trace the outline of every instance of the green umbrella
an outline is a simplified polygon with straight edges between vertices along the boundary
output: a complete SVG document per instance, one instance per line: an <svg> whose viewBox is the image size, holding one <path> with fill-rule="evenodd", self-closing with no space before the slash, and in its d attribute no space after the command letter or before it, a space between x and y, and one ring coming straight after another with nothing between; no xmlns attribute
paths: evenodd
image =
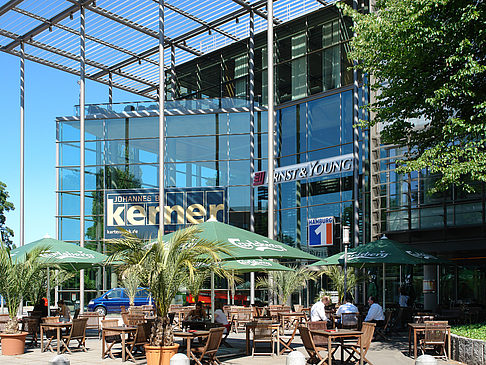
<svg viewBox="0 0 486 365"><path fill-rule="evenodd" d="M240 259L238 260L232 260L224 261L221 265L222 268L228 270L232 270L240 272L248 272L271 271L292 271L293 269L285 266L273 261L265 259Z"/></svg>
<svg viewBox="0 0 486 365"><path fill-rule="evenodd" d="M212 241L228 242L229 246L229 254L221 254L220 258L224 261L238 259L295 259L318 260L320 258L301 250L252 232L213 220L209 220L197 226L203 231L197 235L201 238ZM163 236L163 238L166 242L174 233Z"/></svg>
<svg viewBox="0 0 486 365"><path fill-rule="evenodd" d="M46 237L30 243L12 250L11 255L13 259L22 260L23 257L37 247L46 247L47 251L41 255L41 259L44 263L56 265L68 270L77 270L90 268L94 265L101 265L107 258L107 256L101 253L85 248L73 243L69 243L48 237Z"/></svg>

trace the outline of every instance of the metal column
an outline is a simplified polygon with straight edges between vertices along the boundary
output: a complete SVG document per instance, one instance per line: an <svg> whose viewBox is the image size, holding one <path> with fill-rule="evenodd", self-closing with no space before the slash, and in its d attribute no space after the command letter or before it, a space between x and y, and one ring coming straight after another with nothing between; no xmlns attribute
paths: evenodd
<svg viewBox="0 0 486 365"><path fill-rule="evenodd" d="M275 198L274 185L274 59L273 55L274 51L273 42L273 0L267 0L267 69L268 83L267 87L268 95L268 171L268 237L273 239L275 230L274 225L274 196Z"/></svg>
<svg viewBox="0 0 486 365"><path fill-rule="evenodd" d="M353 112L353 162L354 166L353 173L353 227L354 234L353 245L355 248L359 243L359 201L358 197L359 191L359 133L358 127L356 127L359 121L359 106L358 83L358 72L356 68L357 63L354 59L353 80L354 85L353 90L353 103L354 107ZM357 10L358 5L357 0L353 0L353 9ZM357 36L355 32L353 36Z"/></svg>
<svg viewBox="0 0 486 365"><path fill-rule="evenodd" d="M80 88L79 96L80 112L80 246L84 248L85 234L85 12L84 7L80 6L80 83L79 81ZM80 313L84 313L84 269L80 271Z"/></svg>
<svg viewBox="0 0 486 365"><path fill-rule="evenodd" d="M21 42L20 45L21 54L20 61L20 233L19 231L20 246L24 246L24 179L24 161L25 157L24 152L24 141L25 107L25 57L24 42Z"/></svg>
<svg viewBox="0 0 486 365"><path fill-rule="evenodd" d="M176 64L175 55L175 48L174 44L171 44L171 66L170 70L171 74L171 92L172 100L174 100L178 97L176 90L176 79L175 62Z"/></svg>
<svg viewBox="0 0 486 365"><path fill-rule="evenodd" d="M113 85L112 72L109 72L109 97L108 99L109 105L108 107L110 111L112 109L113 97Z"/></svg>
<svg viewBox="0 0 486 365"><path fill-rule="evenodd" d="M255 173L254 164L254 105L255 107L254 98L254 13L252 9L250 12L249 29L249 55L248 59L249 63L249 100L250 122L250 177ZM250 187L250 232L255 232L254 202L254 188L251 180ZM254 304L255 298L255 272L250 272L250 304Z"/></svg>
<svg viewBox="0 0 486 365"><path fill-rule="evenodd" d="M165 179L164 168L165 154L164 156L165 148L165 123L164 112L165 90L164 59L164 0L159 0L159 21L158 19L159 27L159 228L160 234L164 235L164 187Z"/></svg>

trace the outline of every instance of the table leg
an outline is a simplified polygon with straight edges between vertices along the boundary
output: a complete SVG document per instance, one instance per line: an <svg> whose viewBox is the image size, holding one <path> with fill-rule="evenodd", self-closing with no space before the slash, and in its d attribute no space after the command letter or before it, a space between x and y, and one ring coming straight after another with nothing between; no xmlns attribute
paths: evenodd
<svg viewBox="0 0 486 365"><path fill-rule="evenodd" d="M102 330L102 359L104 359L105 355L105 332L106 331Z"/></svg>
<svg viewBox="0 0 486 365"><path fill-rule="evenodd" d="M57 334L56 332L57 338L57 354L60 354L60 329L61 331L60 327L57 327Z"/></svg>
<svg viewBox="0 0 486 365"><path fill-rule="evenodd" d="M125 332L123 332L121 333L122 341L122 362L125 362L126 360L126 356L125 339Z"/></svg>
<svg viewBox="0 0 486 365"><path fill-rule="evenodd" d="M359 336L360 341L359 339L360 345L360 365L363 365L363 346L362 335Z"/></svg>
<svg viewBox="0 0 486 365"><path fill-rule="evenodd" d="M448 332L448 348L447 355L450 360L451 358L451 330L449 327Z"/></svg>
<svg viewBox="0 0 486 365"><path fill-rule="evenodd" d="M186 348L187 352L187 356L190 360L191 358L191 338L189 337L187 337L186 342L187 350Z"/></svg>
<svg viewBox="0 0 486 365"><path fill-rule="evenodd" d="M332 365L332 357L331 352L332 348L331 343L331 338L332 337L328 336L328 365Z"/></svg>
<svg viewBox="0 0 486 365"><path fill-rule="evenodd" d="M414 328L413 332L414 338L414 359L418 358L417 357L417 332L415 328Z"/></svg>
<svg viewBox="0 0 486 365"><path fill-rule="evenodd" d="M40 330L41 342L41 352L44 352L44 347L43 334L43 330L44 332L43 326L40 326Z"/></svg>
<svg viewBox="0 0 486 365"><path fill-rule="evenodd" d="M246 328L246 355L249 355L250 349L249 350L250 344L250 337L249 339L250 335L249 334L250 330L248 325Z"/></svg>
<svg viewBox="0 0 486 365"><path fill-rule="evenodd" d="M277 329L277 356L280 356L280 342L279 333L279 329Z"/></svg>
<svg viewBox="0 0 486 365"><path fill-rule="evenodd" d="M409 327L409 332L408 336L409 344L409 354L407 355L411 356L411 335L412 329L413 328Z"/></svg>

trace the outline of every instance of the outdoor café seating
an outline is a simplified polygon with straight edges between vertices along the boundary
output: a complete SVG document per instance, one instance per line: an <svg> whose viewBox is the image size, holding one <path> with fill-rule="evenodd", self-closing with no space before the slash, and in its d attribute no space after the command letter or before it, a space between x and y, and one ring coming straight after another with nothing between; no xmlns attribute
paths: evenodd
<svg viewBox="0 0 486 365"><path fill-rule="evenodd" d="M275 353L275 346L278 342L278 338L274 333L274 328L271 321L260 321L254 325L252 329L253 333L252 352L252 358L256 354L269 354L273 356ZM264 343L270 343L271 352L267 353L263 352L256 352L256 348L257 344L261 344Z"/></svg>
<svg viewBox="0 0 486 365"><path fill-rule="evenodd" d="M105 317L101 315L97 312L86 312L78 315L78 318L83 319L81 318L86 318L87 319L86 330L94 330L98 336L98 338L101 334L101 322L99 322L105 318Z"/></svg>
<svg viewBox="0 0 486 365"><path fill-rule="evenodd" d="M86 329L88 318L79 318L77 319L73 319L72 324L70 331L68 335L62 336L61 341L62 348L62 352L68 351L66 352L72 353L69 347L71 341L75 340L79 342L78 343L77 349L82 349L85 353L87 350L85 346L86 333Z"/></svg>
<svg viewBox="0 0 486 365"><path fill-rule="evenodd" d="M115 331L109 331L109 328L118 326L118 319L106 319L101 321L102 323L102 330L104 333L103 339L107 347L102 355L102 359L107 353L113 360L114 358L112 350L115 344L121 343L120 333Z"/></svg>
<svg viewBox="0 0 486 365"><path fill-rule="evenodd" d="M420 340L419 344L423 354L430 349L434 350L438 349L439 355L444 357L447 362L448 359L446 351L446 345L447 331L448 321L425 321L425 327L424 338Z"/></svg>
<svg viewBox="0 0 486 365"><path fill-rule="evenodd" d="M307 323L307 327L310 331L315 330L326 330L327 328L327 323L324 321L310 321L308 322ZM312 336L313 342L316 346L327 346L327 341L325 337L314 334L309 334Z"/></svg>
<svg viewBox="0 0 486 365"><path fill-rule="evenodd" d="M348 362L353 359L354 360L359 360L360 352L360 344L362 344L363 350L363 363L367 363L370 365L374 365L365 357L371 344L376 324L368 322L363 322L361 330L364 334L355 342L345 342L341 345L343 349L348 355L346 362Z"/></svg>
<svg viewBox="0 0 486 365"><path fill-rule="evenodd" d="M321 356L320 351L327 351L327 347L324 347L324 344L315 344L313 337L309 328L305 326L299 326L298 328L304 347L310 358L308 359L307 363L320 365L324 363L326 359ZM313 323L312 321L307 324Z"/></svg>
<svg viewBox="0 0 486 365"><path fill-rule="evenodd" d="M216 356L218 350L221 344L224 327L219 327L217 328L211 328L209 331L209 335L204 346L194 347L191 348L191 357L198 365L202 365L203 360L207 360L209 364L220 364L220 362Z"/></svg>
<svg viewBox="0 0 486 365"><path fill-rule="evenodd" d="M56 328L52 327L46 327L44 331L45 336L48 341L45 347L45 349L49 348L50 351L54 351L52 346L52 342L55 338L56 340L57 333ZM47 324L52 323L58 323L61 317L57 316L53 316L55 317L46 317L42 318L42 322Z"/></svg>
<svg viewBox="0 0 486 365"><path fill-rule="evenodd" d="M142 354L144 350L142 346L148 342L151 332L151 323L140 323L137 325L137 329L133 337L126 341L125 346L126 354L131 360L136 361L134 355L136 350L139 350Z"/></svg>
<svg viewBox="0 0 486 365"><path fill-rule="evenodd" d="M24 317L22 320L22 330L26 332L27 332L27 336L30 337L30 345L37 346L38 340L38 336L40 329L40 322L41 318L39 317Z"/></svg>
<svg viewBox="0 0 486 365"><path fill-rule="evenodd" d="M0 332L2 332L4 331L9 318L9 315L7 314L0 314Z"/></svg>

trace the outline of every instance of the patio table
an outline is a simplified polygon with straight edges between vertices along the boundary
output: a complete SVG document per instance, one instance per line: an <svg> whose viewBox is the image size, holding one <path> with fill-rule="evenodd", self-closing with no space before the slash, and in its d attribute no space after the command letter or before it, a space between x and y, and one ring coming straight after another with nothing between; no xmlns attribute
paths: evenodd
<svg viewBox="0 0 486 365"><path fill-rule="evenodd" d="M102 359L104 358L106 354L105 349L105 332L107 331L120 333L120 335L122 343L122 362L126 362L126 335L130 334L131 333L135 333L137 329L137 327L133 326L116 326L114 327L110 327L102 329Z"/></svg>
<svg viewBox="0 0 486 365"><path fill-rule="evenodd" d="M45 327L46 328L50 328L48 329L56 328L57 350L57 354L60 354L61 330L63 328L68 328L72 326L72 322L56 322L54 323L41 323L40 326L41 348L41 352L47 351L45 347L44 349L44 341L43 336Z"/></svg>
<svg viewBox="0 0 486 365"><path fill-rule="evenodd" d="M193 331L187 332L181 331L177 331L172 333L175 335L173 336L182 338L186 340L187 352L187 356L190 360L192 358L191 355L191 342L194 338L199 337L208 337L209 335L209 331Z"/></svg>
<svg viewBox="0 0 486 365"><path fill-rule="evenodd" d="M411 345L412 331L413 333L413 339L414 355L414 359L418 358L417 357L417 334L421 332L425 332L425 323L408 323L409 331L409 357L411 354ZM447 327L448 334L447 343L447 354L450 359L451 355L451 327L449 324Z"/></svg>
<svg viewBox="0 0 486 365"><path fill-rule="evenodd" d="M364 332L355 330L341 329L333 329L331 330L311 330L311 333L314 335L322 336L327 338L328 350L327 364L332 365L332 342L338 340L342 346L344 339L355 338L359 339L360 347L360 365L363 365L363 350L361 338ZM343 356L343 348L341 345L341 359Z"/></svg>

